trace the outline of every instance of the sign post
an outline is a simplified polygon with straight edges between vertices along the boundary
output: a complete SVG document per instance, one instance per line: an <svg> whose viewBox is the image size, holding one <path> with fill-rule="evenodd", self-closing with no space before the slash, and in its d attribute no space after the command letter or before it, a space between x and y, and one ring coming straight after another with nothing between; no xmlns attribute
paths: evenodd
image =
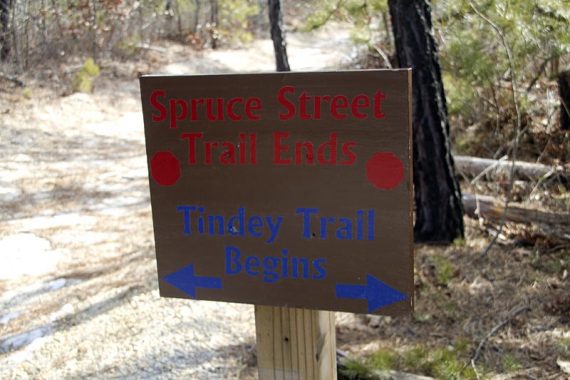
<svg viewBox="0 0 570 380"><path fill-rule="evenodd" d="M336 338L333 312L282 307L262 306L257 305L255 311L258 373L260 379L266 380L289 379L320 379L325 380L336 379Z"/></svg>
<svg viewBox="0 0 570 380"><path fill-rule="evenodd" d="M411 93L411 70L188 76L145 76L141 78L141 88L159 283L161 296L255 304L260 378L332 378L336 377L334 323L332 311L395 315L408 314L413 308Z"/></svg>

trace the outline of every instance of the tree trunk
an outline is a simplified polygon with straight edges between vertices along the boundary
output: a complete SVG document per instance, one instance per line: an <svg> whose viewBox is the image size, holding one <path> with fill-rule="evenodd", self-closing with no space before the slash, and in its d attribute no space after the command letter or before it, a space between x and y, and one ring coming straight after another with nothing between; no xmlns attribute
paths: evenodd
<svg viewBox="0 0 570 380"><path fill-rule="evenodd" d="M416 213L416 220L414 228L415 240L419 242L436 243L450 242L464 235L463 214L460 188L454 173L454 164L450 149L449 126L445 96L437 54L437 48L432 34L431 9L427 0L388 0L399 67L411 67L413 71L413 130L414 178Z"/></svg>
<svg viewBox="0 0 570 380"><path fill-rule="evenodd" d="M176 5L177 24L178 30L178 36L181 37L183 36L182 17L181 13L180 8L179 2L177 0Z"/></svg>
<svg viewBox="0 0 570 380"><path fill-rule="evenodd" d="M95 62L99 61L98 60L97 37L97 5L95 0L91 0L91 9L90 7L91 18L90 29L91 27L92 57ZM143 40L141 31L141 41Z"/></svg>
<svg viewBox="0 0 570 380"><path fill-rule="evenodd" d="M194 11L192 29L193 34L198 32L199 24L199 19L201 7L201 3L200 0L194 0Z"/></svg>
<svg viewBox="0 0 570 380"><path fill-rule="evenodd" d="M558 82L560 98L561 105L560 114L560 126L562 130L570 130L570 70L562 72L558 74Z"/></svg>
<svg viewBox="0 0 570 380"><path fill-rule="evenodd" d="M282 29L282 20L280 0L268 0L268 7L271 35L274 47L276 62L276 68L278 72L286 71L290 71L286 49L286 44Z"/></svg>
<svg viewBox="0 0 570 380"><path fill-rule="evenodd" d="M5 61L10 53L10 40L8 26L9 22L10 8L11 4L11 0L0 0L0 61Z"/></svg>
<svg viewBox="0 0 570 380"><path fill-rule="evenodd" d="M218 34L217 30L218 18L218 0L210 0L210 28L209 26L210 34L211 49L216 49L218 45Z"/></svg>

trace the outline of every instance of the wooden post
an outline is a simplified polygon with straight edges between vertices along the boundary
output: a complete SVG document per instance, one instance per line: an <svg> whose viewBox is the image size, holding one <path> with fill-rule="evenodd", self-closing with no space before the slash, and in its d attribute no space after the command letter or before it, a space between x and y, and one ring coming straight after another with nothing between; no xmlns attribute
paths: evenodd
<svg viewBox="0 0 570 380"><path fill-rule="evenodd" d="M324 380L337 379L336 362L336 339L334 317L333 312L282 307L260 306L255 306L255 315L259 380Z"/></svg>

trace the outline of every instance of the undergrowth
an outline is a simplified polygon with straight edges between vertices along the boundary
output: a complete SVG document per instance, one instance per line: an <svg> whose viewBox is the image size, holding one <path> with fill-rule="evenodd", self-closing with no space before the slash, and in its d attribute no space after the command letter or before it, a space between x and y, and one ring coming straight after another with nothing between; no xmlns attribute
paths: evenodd
<svg viewBox="0 0 570 380"><path fill-rule="evenodd" d="M483 368L477 368L477 372L470 366L465 364L469 362L469 354L471 347L468 342L459 340L454 346L444 347L430 347L426 345L419 345L400 351L384 348L363 359L349 359L342 363L344 367L341 371L341 378L353 380L373 380L390 378L390 371L405 372L428 376L444 380L467 379L465 380L477 379L477 375L485 372ZM505 365L513 369L517 363L514 359Z"/></svg>

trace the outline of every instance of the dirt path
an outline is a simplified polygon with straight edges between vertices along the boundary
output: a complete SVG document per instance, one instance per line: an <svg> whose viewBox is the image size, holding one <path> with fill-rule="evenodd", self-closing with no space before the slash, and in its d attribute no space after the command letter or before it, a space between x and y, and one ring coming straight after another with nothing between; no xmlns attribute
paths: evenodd
<svg viewBox="0 0 570 380"><path fill-rule="evenodd" d="M254 341L253 307L244 305L159 299L157 289L142 118L137 80L115 81L103 78L98 83L94 94L76 94L60 97L46 89L34 88L32 96L23 97L21 93L3 93L0 101L0 224L0 378L72 379L77 378L173 378L222 379L252 376L251 370L241 373L251 358ZM256 42L248 49L210 51L192 53L180 47L159 48L172 60L158 71L170 73L199 73L259 71L273 71L272 44L265 40ZM346 31L328 30L316 35L289 35L289 48L292 67L297 70L335 68L352 52Z"/></svg>

